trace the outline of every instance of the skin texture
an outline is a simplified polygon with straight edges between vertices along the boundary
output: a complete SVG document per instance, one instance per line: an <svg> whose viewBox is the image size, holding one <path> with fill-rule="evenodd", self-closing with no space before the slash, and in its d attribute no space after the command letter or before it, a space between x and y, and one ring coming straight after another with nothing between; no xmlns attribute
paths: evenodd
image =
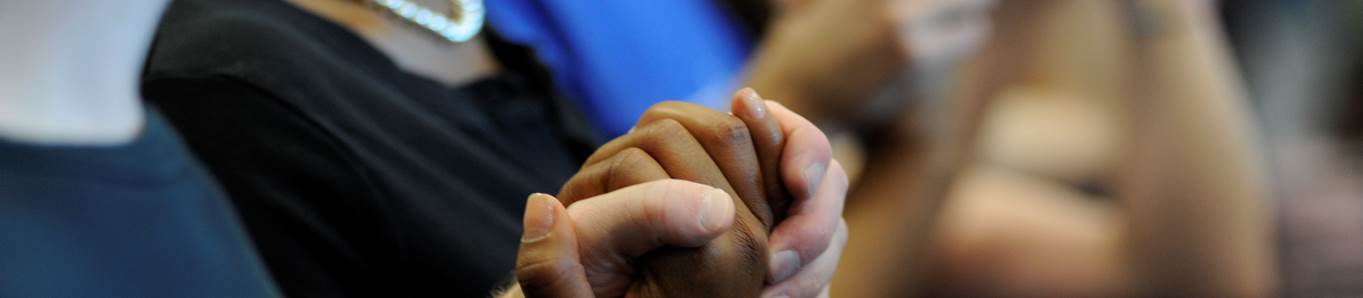
<svg viewBox="0 0 1363 298"><path fill-rule="evenodd" d="M516 273L519 284L498 297L586 297L603 296L618 297L625 294L596 292L593 285L616 284L634 285L634 276L594 276L595 280L589 281L586 271L615 265L661 247L698 247L731 230L734 220L734 202L721 189L683 180L667 179L631 186L576 203L570 208L565 208L559 200L544 194L535 194L529 198L523 219L525 228L517 261ZM580 252L611 252L587 255ZM650 295L661 295L653 292L645 292Z"/></svg>
<svg viewBox="0 0 1363 298"><path fill-rule="evenodd" d="M692 181L721 189L735 200L736 211L734 228L704 246L691 248L674 247L659 249L640 256L635 263L621 258L608 265L585 270L594 290L600 296L661 297L756 297L762 290L766 276L767 236L778 220L773 210L785 210L789 200L776 174L784 143L783 131L770 116L753 112L762 108L741 93L736 101L737 116L721 113L688 103L670 102L660 103L647 111L634 131L603 146L588 159L581 171L564 186L558 198L566 205L633 185L668 179ZM586 257L602 252L584 251ZM636 281L628 276L639 276Z"/></svg>
<svg viewBox="0 0 1363 298"><path fill-rule="evenodd" d="M864 111L876 96L913 68L936 69L953 63L981 43L989 31L987 11L994 1L990 0L788 0L777 3L778 13L749 68L749 84L819 124L859 125L866 120Z"/></svg>
<svg viewBox="0 0 1363 298"><path fill-rule="evenodd" d="M791 195L787 216L777 221L768 241L770 258L764 286L760 274L745 274L711 276L736 272L762 272L761 261L750 262L763 252L759 248L736 246L716 238L737 236L750 237L767 225L757 214L741 215L736 209L764 203L782 204L766 198L741 198L714 186L678 179L651 180L584 199L569 199L570 207L547 195L531 196L524 218L525 227L517 263L517 283L499 297L689 296L753 297L759 288L763 297L827 297L830 282L847 242L847 228L841 217L848 186L847 174L837 162L831 160L828 138L810 122L776 102L764 101L752 90L742 90L735 98L733 112L751 130L770 134L748 133L754 139L756 160L779 160L779 166L759 165L763 172L779 171L780 179L761 179L767 187L752 186L748 189L768 188L779 182ZM583 171L564 189L565 197L596 193L628 184L619 181L647 181L652 163L665 168L664 158L645 159L646 149L623 146L611 150L627 153L613 163L597 162L606 165ZM653 123L686 127L683 123L705 123L730 129L686 130L690 135L677 134L675 140L714 132L734 132L733 125L692 119L725 119L712 112L684 108L678 119L658 117ZM690 257L694 262L669 261L650 252L683 249L718 252ZM687 274L644 274L650 270L661 272L661 266L674 266L665 270L692 270ZM717 148L706 156L737 152L741 154L748 151ZM715 159L752 163L751 159L720 157ZM762 227L737 232L739 223ZM711 181L753 181L712 176ZM682 149L673 149L661 153L684 154ZM639 163L642 167L625 167L623 163ZM633 133L647 136L642 126Z"/></svg>

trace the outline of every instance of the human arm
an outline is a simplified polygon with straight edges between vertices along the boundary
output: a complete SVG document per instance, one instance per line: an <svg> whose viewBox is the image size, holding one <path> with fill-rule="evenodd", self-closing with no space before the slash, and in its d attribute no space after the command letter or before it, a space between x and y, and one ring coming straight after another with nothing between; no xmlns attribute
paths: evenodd
<svg viewBox="0 0 1363 298"><path fill-rule="evenodd" d="M913 70L938 69L963 57L982 42L990 30L987 12L993 1L983 0L908 1L904 0L853 0L841 1L799 0L781 2L767 32L748 67L746 79L748 84L820 125L835 124L852 126L866 124L861 120L873 98Z"/></svg>
<svg viewBox="0 0 1363 298"><path fill-rule="evenodd" d="M1155 34L1138 42L1137 49L1139 82L1143 83L1131 104L1135 113L1133 152L1125 167L1120 194L1125 205L1129 231L1127 246L1139 287L1153 294L1170 294L1251 297L1272 295L1274 284L1269 219L1266 207L1263 171L1253 138L1244 96L1207 1L1136 1L1160 20Z"/></svg>

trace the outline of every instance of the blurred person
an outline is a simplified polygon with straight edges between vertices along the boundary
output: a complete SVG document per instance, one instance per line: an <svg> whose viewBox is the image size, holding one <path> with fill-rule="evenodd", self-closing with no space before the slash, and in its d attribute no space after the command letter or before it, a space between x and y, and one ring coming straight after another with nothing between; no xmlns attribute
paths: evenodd
<svg viewBox="0 0 1363 298"><path fill-rule="evenodd" d="M958 62L978 49L992 30L988 14L995 1L781 1L749 66L745 78L767 96L781 101L832 131L833 138L843 140L834 151L854 178L845 215L850 229L845 265L836 274L831 293L835 296L858 297L897 296L922 285L919 280L927 267L929 235L949 183L966 155L958 153L972 146L967 138L956 138L972 132L979 104L971 100L934 100Z"/></svg>
<svg viewBox="0 0 1363 298"><path fill-rule="evenodd" d="M1363 190L1359 182L1363 175L1363 164L1359 164L1360 142L1363 132L1362 101L1363 60L1357 55L1363 48L1363 23L1357 21L1361 3L1350 1L1264 1L1240 1L1227 9L1229 27L1262 118L1272 169L1271 178L1279 188L1272 205L1275 209L1278 258L1281 269L1282 295L1294 297L1357 296L1363 293L1363 256L1358 253L1363 247Z"/></svg>
<svg viewBox="0 0 1363 298"><path fill-rule="evenodd" d="M944 293L983 295L1090 295L1165 294L1228 296L1266 296L1274 291L1272 249L1267 246L1268 221L1262 201L1265 194L1244 100L1220 39L1210 2L1146 1L1121 2L1045 1L1001 6L1000 32L984 57L995 57L973 67L1004 64L1005 78L965 79L967 94L991 97L981 142L982 157L965 172L941 218L934 280Z"/></svg>
<svg viewBox="0 0 1363 298"><path fill-rule="evenodd" d="M6 41L0 59L0 297L279 297L228 201L179 141L177 135L154 109L143 108L137 92L138 74L166 1L119 2L70 0L64 1L7 1L0 4L0 40Z"/></svg>
<svg viewBox="0 0 1363 298"><path fill-rule="evenodd" d="M740 85L750 85L825 126L832 124L862 125L871 100L913 68L938 68L962 57L981 41L989 29L982 13L992 0L911 1L907 0L807 1L776 1L754 0L615 2L609 4L554 0L491 1L489 19L510 41L534 48L537 58L545 62L562 89L582 105L603 136L614 136L626 132L645 108L661 99L681 99L720 109L725 103L717 100ZM677 69L668 73L656 73L653 68Z"/></svg>
<svg viewBox="0 0 1363 298"><path fill-rule="evenodd" d="M241 212L251 235L284 293L296 296L355 296L419 294L485 295L508 281L513 267L521 284L505 295L605 295L685 289L701 295L719 293L813 296L823 292L842 252L840 211L846 186L839 166L829 160L827 140L818 128L782 108L748 104L733 116L693 106L660 105L639 123L639 129L597 149L573 110L545 87L551 84L522 49L498 40L496 34L478 34L481 1L437 2L302 0L287 2L260 0L226 2L189 0L174 2L163 21L143 77L143 91L185 135L189 145L221 182ZM787 278L766 280L767 247L784 247L807 257L801 267L788 269ZM696 208L715 187L723 190L731 211ZM707 218L734 222L698 229L685 223ZM560 189L557 201L538 194L526 200L514 200L531 192L549 193ZM651 167L615 167L652 160ZM444 8L457 13L433 19ZM596 187L573 191L578 183ZM789 191L792 197L765 195Z"/></svg>
<svg viewBox="0 0 1363 298"><path fill-rule="evenodd" d="M953 186L937 234L936 258L932 278L937 284L934 292L997 291L1019 295L1110 295L1124 287L1129 275L1115 262L1121 259L1113 235L1121 226L1112 188L1126 134L1123 84L1131 80L1126 26L1120 8L1110 1L1044 1L1025 4L1008 2L1000 6L999 33L988 53L1002 57L986 61L971 61L1008 74L993 85L964 85L960 88L981 88L979 96L988 97L989 104L981 114L976 157L961 173L960 181ZM987 289L976 284L995 284Z"/></svg>
<svg viewBox="0 0 1363 298"><path fill-rule="evenodd" d="M713 106L708 100L743 81L827 128L861 129L867 126L884 126L884 118L902 115L907 98L902 89L918 89L941 80L954 63L979 46L990 29L985 13L993 1L773 1L663 1L602 4L570 1L539 0L490 2L489 20L511 41L534 48L536 57L545 62L564 91L583 104L601 133L609 136L630 130L634 118L655 99L678 98ZM916 189L902 182L921 171L913 160L956 160L957 139L942 141L952 146L933 150L939 158L916 158L918 149L898 141L873 141L876 145L889 144L864 157L836 149L842 162L885 164L866 176L876 185L854 197L886 197L898 204L903 193ZM886 214L891 225L906 227L884 232L895 236L882 242L922 244L936 199L904 202L903 208L867 207L882 210L915 210L910 214ZM771 255L780 256L769 271L775 279L808 263L816 256L772 246ZM924 259L911 246L873 245L861 256L887 256L910 263ZM903 275L875 270L859 273L863 267L852 264L847 280L874 281ZM843 288L877 292L887 283L868 282ZM879 217L858 224L856 229L877 229ZM940 113L939 104L931 103L920 109L926 114ZM849 171L855 178L861 166L849 166ZM968 108L953 108L952 113L967 114ZM657 68L679 70L659 74ZM940 198L936 193L919 197ZM949 124L954 128L970 121Z"/></svg>

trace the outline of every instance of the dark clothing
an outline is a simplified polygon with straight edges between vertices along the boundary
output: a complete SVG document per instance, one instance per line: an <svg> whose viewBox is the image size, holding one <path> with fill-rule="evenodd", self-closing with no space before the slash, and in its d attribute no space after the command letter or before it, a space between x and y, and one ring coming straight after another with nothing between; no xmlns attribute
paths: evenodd
<svg viewBox="0 0 1363 298"><path fill-rule="evenodd" d="M161 108L231 196L280 288L289 296L442 296L483 297L512 278L525 198L532 192L554 193L573 174L592 147L579 135L581 123L567 118L560 100L536 90L547 90L509 73L453 89L399 69L395 63L350 31L282 2L270 0L189 0L174 2L164 18L143 79L144 97ZM502 61L504 65L525 65L525 61Z"/></svg>
<svg viewBox="0 0 1363 298"><path fill-rule="evenodd" d="M109 147L79 146L39 146L0 141L0 297L266 297L277 296L259 258L255 254L228 201L193 160L161 119L152 114L142 135L129 144Z"/></svg>

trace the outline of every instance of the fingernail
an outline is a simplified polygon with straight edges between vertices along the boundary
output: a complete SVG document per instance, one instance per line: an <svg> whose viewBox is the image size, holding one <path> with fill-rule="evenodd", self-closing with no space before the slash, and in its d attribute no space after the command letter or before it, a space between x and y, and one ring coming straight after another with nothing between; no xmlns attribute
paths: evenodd
<svg viewBox="0 0 1363 298"><path fill-rule="evenodd" d="M553 204L550 200L555 199L548 195L540 193L536 193L529 196L523 220L524 229L522 243L533 243L544 239L548 237L554 222L553 213Z"/></svg>
<svg viewBox="0 0 1363 298"><path fill-rule="evenodd" d="M822 162L815 162L805 167L802 174L805 179L806 187L807 191L806 198L812 198L816 189L818 188L826 171L827 165Z"/></svg>
<svg viewBox="0 0 1363 298"><path fill-rule="evenodd" d="M773 255L770 265L770 270L773 283L783 281L796 273L800 266L800 257L795 251L789 250L785 250Z"/></svg>
<svg viewBox="0 0 1363 298"><path fill-rule="evenodd" d="M727 193L717 188L711 188L702 195L702 210L706 211L701 213L699 217L699 222L704 231L713 231L719 227L729 224L733 219L732 215L734 207L734 203Z"/></svg>
<svg viewBox="0 0 1363 298"><path fill-rule="evenodd" d="M745 88L746 92L745 91L742 99L745 105L749 106L755 117L759 118L765 116L766 108L760 96L756 91L750 88Z"/></svg>

